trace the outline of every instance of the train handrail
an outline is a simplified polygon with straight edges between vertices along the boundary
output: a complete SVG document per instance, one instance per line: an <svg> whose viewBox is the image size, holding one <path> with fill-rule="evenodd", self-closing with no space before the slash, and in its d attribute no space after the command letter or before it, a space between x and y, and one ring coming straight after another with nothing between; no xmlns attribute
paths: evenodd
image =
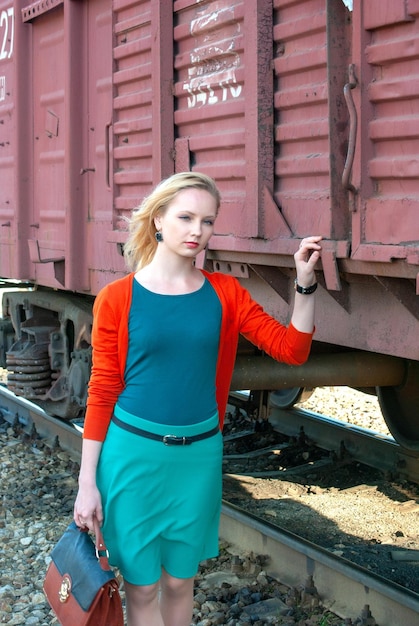
<svg viewBox="0 0 419 626"><path fill-rule="evenodd" d="M348 147L346 159L342 176L342 184L344 189L350 191L355 194L357 190L351 181L352 168L354 160L356 144L357 124L357 113L351 92L358 84L355 75L355 68L354 64L349 64L349 82L346 83L344 87L344 96L348 107L350 123Z"/></svg>

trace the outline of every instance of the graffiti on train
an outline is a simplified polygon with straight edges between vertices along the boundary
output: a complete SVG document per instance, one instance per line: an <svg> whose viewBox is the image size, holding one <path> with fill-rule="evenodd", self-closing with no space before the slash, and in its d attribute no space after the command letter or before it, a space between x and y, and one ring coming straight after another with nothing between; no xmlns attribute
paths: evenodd
<svg viewBox="0 0 419 626"><path fill-rule="evenodd" d="M218 19L221 11L213 11L209 14L203 15L191 21L190 32L196 43L189 55L190 63L188 70L188 79L184 84L182 89L188 93L188 108L192 108L207 105L212 105L224 102L231 98L239 98L242 92L242 85L237 81L236 70L240 67L242 60L236 49L237 45L236 39L240 32L240 25L236 22L225 41L221 38L215 41L211 39L213 35L208 23Z"/></svg>

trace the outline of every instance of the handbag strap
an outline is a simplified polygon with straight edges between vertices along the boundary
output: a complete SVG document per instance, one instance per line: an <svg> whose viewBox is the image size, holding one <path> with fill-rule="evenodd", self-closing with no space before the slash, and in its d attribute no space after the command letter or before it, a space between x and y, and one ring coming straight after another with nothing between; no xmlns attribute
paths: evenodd
<svg viewBox="0 0 419 626"><path fill-rule="evenodd" d="M107 571L111 570L108 559L109 553L106 547L102 533L97 519L94 515L93 520L95 537L95 541L96 555L98 559L103 570Z"/></svg>

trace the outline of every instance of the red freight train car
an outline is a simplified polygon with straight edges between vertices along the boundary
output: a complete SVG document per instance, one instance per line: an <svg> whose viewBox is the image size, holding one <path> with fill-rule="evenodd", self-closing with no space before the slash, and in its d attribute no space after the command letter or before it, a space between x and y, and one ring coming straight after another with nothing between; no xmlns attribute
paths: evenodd
<svg viewBox="0 0 419 626"><path fill-rule="evenodd" d="M126 271L121 254L126 235L124 218L161 178L176 171L197 169L215 177L224 198L216 232L204 262L211 268L236 275L271 313L286 322L293 291L293 254L300 239L310 233L324 236L324 251L318 269L319 290L314 355L303 368L285 368L255 354L238 360L233 388L268 389L341 384L376 388L385 418L396 439L406 447L419 449L419 185L419 98L418 94L419 0L357 0L301 0L0 0L0 277L31 283L33 290L6 294L0 340L9 370L9 384L16 393L33 398L58 415L70 417L83 412L90 361L91 304L100 287Z"/></svg>

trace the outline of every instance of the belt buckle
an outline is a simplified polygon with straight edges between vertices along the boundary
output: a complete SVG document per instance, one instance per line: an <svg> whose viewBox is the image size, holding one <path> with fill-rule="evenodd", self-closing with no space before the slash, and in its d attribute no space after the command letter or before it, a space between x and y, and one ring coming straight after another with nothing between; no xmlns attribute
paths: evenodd
<svg viewBox="0 0 419 626"><path fill-rule="evenodd" d="M186 437L181 437L170 434L168 434L163 436L163 441L164 445L185 445L187 444Z"/></svg>

